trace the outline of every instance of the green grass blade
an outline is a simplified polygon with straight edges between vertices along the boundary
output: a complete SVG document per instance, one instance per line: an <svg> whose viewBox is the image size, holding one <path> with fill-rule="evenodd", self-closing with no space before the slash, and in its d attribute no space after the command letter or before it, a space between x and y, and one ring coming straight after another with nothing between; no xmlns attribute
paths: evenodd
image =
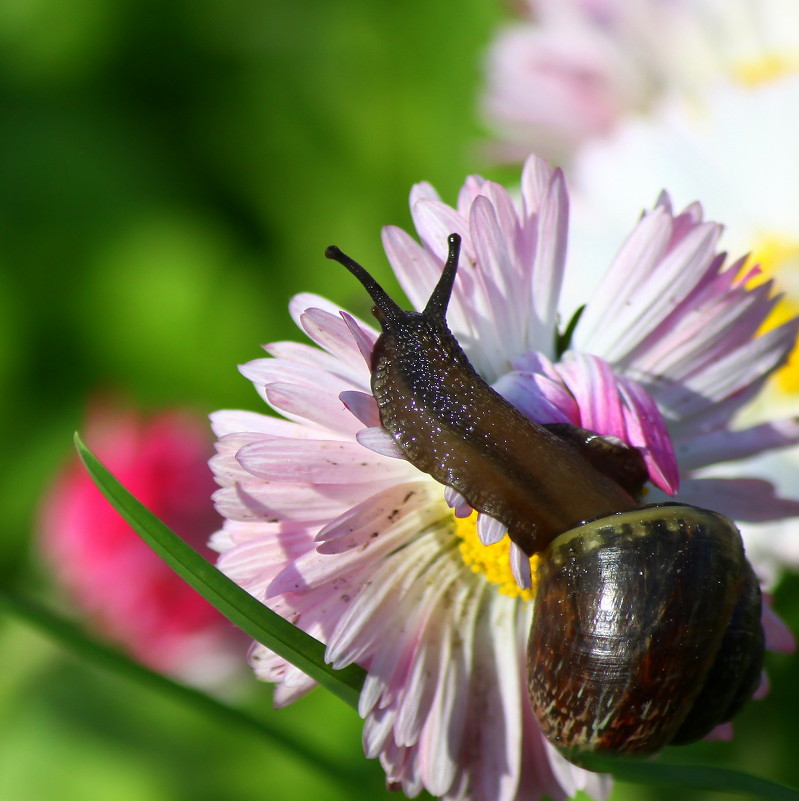
<svg viewBox="0 0 799 801"><path fill-rule="evenodd" d="M569 349L574 332L587 304L583 304L575 311L563 332L555 331L555 347L556 357L560 358L565 351Z"/></svg>
<svg viewBox="0 0 799 801"><path fill-rule="evenodd" d="M132 496L90 451L76 433L75 442L78 453L91 477L108 500L151 548L179 575L225 616L248 635L272 650L356 709L365 673L360 667L353 665L334 671L324 660L325 646L269 609L228 578L189 546Z"/></svg>
<svg viewBox="0 0 799 801"><path fill-rule="evenodd" d="M274 726L199 690L181 683L150 669L113 647L88 636L79 626L37 603L0 588L0 606L91 663L158 692L200 712L209 715L226 724L231 724L267 739L294 757L326 773L347 788L359 779L341 764L286 730Z"/></svg>
<svg viewBox="0 0 799 801"><path fill-rule="evenodd" d="M776 801L799 801L799 791L784 785L756 776L727 768L699 765L672 764L664 762L642 761L630 759L598 757L585 757L580 763L589 770L610 773L619 781L640 784L670 786L749 796Z"/></svg>

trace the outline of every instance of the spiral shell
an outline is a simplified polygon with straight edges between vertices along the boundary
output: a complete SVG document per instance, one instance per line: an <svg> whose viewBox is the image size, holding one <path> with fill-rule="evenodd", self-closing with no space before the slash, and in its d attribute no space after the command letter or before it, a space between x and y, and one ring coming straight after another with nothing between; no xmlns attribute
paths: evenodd
<svg viewBox="0 0 799 801"><path fill-rule="evenodd" d="M759 586L744 553L740 534L732 522L717 513L685 505L663 504L612 515L580 526L556 538L540 560L534 621L528 643L528 681L531 704L546 737L564 752L651 753L670 743L686 743L703 737L717 725L730 719L758 686L764 647Z"/></svg>

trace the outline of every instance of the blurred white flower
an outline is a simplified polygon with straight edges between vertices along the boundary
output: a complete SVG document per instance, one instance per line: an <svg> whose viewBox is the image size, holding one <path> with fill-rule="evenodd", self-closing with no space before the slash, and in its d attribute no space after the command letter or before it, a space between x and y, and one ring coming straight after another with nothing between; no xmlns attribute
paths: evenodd
<svg viewBox="0 0 799 801"><path fill-rule="evenodd" d="M483 100L484 114L497 135L495 156L519 161L532 151L565 162L582 144L612 132L627 117L649 114L667 96L701 108L707 92L719 81L732 81L747 87L799 70L799 5L789 0L528 0L525 19L509 25L498 34L489 50L486 66L486 88Z"/></svg>

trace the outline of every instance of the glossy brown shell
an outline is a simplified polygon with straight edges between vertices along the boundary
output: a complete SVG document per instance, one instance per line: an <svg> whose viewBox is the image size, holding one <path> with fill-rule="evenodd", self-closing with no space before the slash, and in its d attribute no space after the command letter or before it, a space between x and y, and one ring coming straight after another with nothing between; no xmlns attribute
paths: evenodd
<svg viewBox="0 0 799 801"><path fill-rule="evenodd" d="M534 621L528 644L528 681L531 704L546 737L568 755L589 752L648 754L670 743L688 742L703 737L717 725L730 719L758 685L763 655L759 586L745 557L738 529L723 516L690 506L667 504L617 514L579 527L557 538L540 560Z"/></svg>

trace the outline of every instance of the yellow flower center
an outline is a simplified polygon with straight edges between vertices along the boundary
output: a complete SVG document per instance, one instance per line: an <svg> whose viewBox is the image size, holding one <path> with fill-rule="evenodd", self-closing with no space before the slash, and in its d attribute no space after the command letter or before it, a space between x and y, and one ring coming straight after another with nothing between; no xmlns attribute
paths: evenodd
<svg viewBox="0 0 799 801"><path fill-rule="evenodd" d="M790 279L791 274L796 274L799 267L799 241L790 241L780 236L764 236L753 250L751 262L759 263L762 273L750 280L747 285L749 289L777 276L779 292L784 288L779 285L780 279ZM759 333L764 333L799 315L799 292L791 287L787 287L788 293L779 300L760 328ZM774 381L778 389L789 394L799 393L799 349L795 346L788 359L787 363L775 373Z"/></svg>
<svg viewBox="0 0 799 801"><path fill-rule="evenodd" d="M771 82L795 73L799 68L799 61L795 54L783 53L771 53L763 56L762 58L739 62L732 67L732 78L744 86L749 88Z"/></svg>
<svg viewBox="0 0 799 801"><path fill-rule="evenodd" d="M522 590L513 577L510 567L510 540L507 535L498 543L486 546L480 542L476 528L477 513L473 512L468 518L454 518L456 535L460 538L459 550L464 563L475 573L482 573L486 580L497 586L499 593L513 598L518 597L527 602L534 600L536 573L539 557L535 554L530 560L533 588L529 590Z"/></svg>

